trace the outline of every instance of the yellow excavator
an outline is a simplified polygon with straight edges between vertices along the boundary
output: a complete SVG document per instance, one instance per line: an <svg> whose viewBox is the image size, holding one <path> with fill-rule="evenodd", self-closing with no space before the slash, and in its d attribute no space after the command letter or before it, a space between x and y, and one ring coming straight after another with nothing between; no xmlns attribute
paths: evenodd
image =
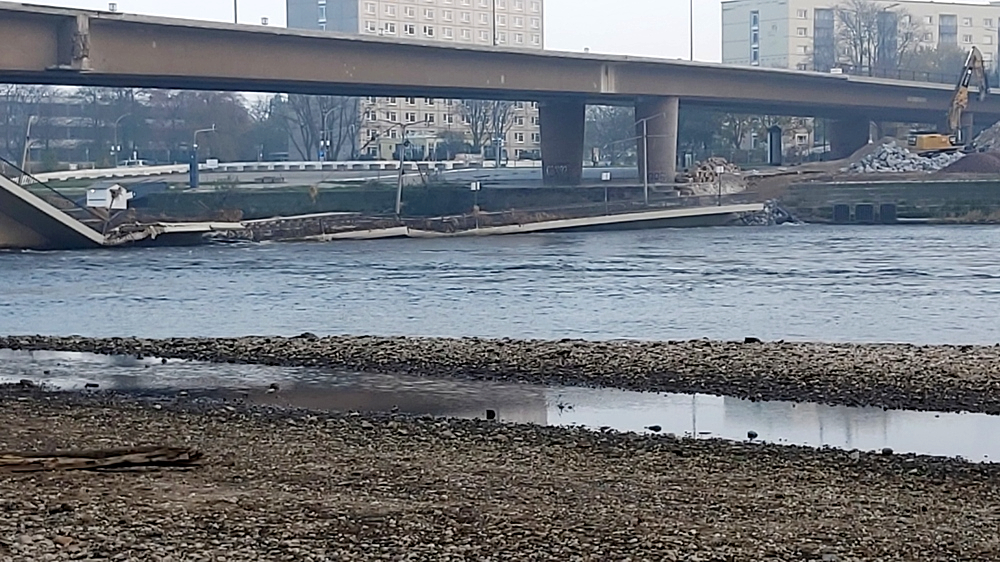
<svg viewBox="0 0 1000 562"><path fill-rule="evenodd" d="M970 139L966 139L962 127L962 114L969 106L969 91L971 82L975 77L981 102L985 99L990 89L982 52L976 47L972 47L968 54L961 75L957 84L947 116L947 125L949 132L946 134L935 131L911 131L908 138L909 149L921 155L962 151L967 152L976 151Z"/></svg>

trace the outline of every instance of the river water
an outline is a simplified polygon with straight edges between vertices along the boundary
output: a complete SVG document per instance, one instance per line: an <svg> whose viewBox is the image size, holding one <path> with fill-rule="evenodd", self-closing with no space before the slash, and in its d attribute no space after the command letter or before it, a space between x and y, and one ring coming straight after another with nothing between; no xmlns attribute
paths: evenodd
<svg viewBox="0 0 1000 562"><path fill-rule="evenodd" d="M653 426L680 436L745 440L751 429L767 442L877 451L887 446L895 451L961 457L974 461L995 462L1000 456L1000 416L902 411L782 402L755 402L727 397L629 392L621 390L539 386L338 371L325 369L201 363L170 360L43 351L21 352L0 349L0 383L25 379L59 388L85 390L87 384L97 384L100 390L118 390L150 394L156 399L188 401L206 397L242 400L254 403L332 411L392 412L466 418L483 418L487 409L494 409L502 421L548 425L568 425L642 432ZM272 383L279 386L277 393L266 390Z"/></svg>
<svg viewBox="0 0 1000 562"><path fill-rule="evenodd" d="M940 343L996 343L1000 338L995 321L1000 308L1000 228L961 226L842 227L811 225L768 228L720 228L536 235L438 240L395 240L317 244L216 245L191 248L126 249L88 252L0 253L0 334L180 336L291 335L301 333L541 338L740 339L748 335L773 340Z"/></svg>

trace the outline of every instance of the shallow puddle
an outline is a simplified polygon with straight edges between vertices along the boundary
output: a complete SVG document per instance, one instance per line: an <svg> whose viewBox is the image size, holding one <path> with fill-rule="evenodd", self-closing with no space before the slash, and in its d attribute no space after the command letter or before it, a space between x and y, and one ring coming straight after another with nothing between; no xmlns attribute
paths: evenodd
<svg viewBox="0 0 1000 562"><path fill-rule="evenodd" d="M503 421L554 425L579 425L594 428L606 427L624 431L645 431L657 425L663 433L746 440L748 431L755 431L761 441L866 450L891 448L896 451L987 460L1000 458L1000 416L906 411L783 402L752 402L735 398L700 395L640 393L617 390L535 386L337 371L324 369L202 363L171 360L44 351L30 352L0 350L0 382L15 382L25 379L65 389L82 389L89 383L104 389L139 391L172 391L182 389L225 396L241 396L252 402L323 410L383 412L397 408L400 413L472 418L483 417L487 409L496 410ZM266 391L272 383L279 386L277 393Z"/></svg>

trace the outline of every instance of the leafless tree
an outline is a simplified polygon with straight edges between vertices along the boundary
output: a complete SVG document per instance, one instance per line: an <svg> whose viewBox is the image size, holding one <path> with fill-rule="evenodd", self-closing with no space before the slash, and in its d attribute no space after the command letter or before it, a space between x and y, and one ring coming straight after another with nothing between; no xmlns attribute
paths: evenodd
<svg viewBox="0 0 1000 562"><path fill-rule="evenodd" d="M923 27L903 9L871 0L845 0L835 7L836 41L839 64L849 67L849 72L871 76L881 72L895 71L908 59L922 38Z"/></svg>
<svg viewBox="0 0 1000 562"><path fill-rule="evenodd" d="M323 140L330 140L329 155L334 158L353 157L357 150L357 138L362 122L358 98L338 96L310 96L293 94L286 97L287 112L285 112L286 124L289 135L289 141L294 149L304 157L309 158L318 154Z"/></svg>
<svg viewBox="0 0 1000 562"><path fill-rule="evenodd" d="M473 153L480 153L484 144L492 130L492 102L483 100L464 100L457 104L457 110L459 114L469 131Z"/></svg>
<svg viewBox="0 0 1000 562"><path fill-rule="evenodd" d="M28 122L31 117L40 113L40 106L46 98L52 95L52 88L45 86L31 86L11 84L2 84L0 88L0 128L2 132L0 151L5 158L19 164L26 140Z"/></svg>

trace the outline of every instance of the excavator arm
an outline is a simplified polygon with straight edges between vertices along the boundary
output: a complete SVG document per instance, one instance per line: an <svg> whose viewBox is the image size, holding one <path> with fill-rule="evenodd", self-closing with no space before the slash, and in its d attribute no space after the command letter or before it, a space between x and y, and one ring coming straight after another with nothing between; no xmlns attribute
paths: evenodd
<svg viewBox="0 0 1000 562"><path fill-rule="evenodd" d="M982 52L976 47L972 47L968 54L960 77L956 87L948 113L948 125L951 135L961 138L962 122L962 114L969 106L969 90L973 80L978 87L980 101L985 100L990 88ZM969 138L962 141L968 142Z"/></svg>

